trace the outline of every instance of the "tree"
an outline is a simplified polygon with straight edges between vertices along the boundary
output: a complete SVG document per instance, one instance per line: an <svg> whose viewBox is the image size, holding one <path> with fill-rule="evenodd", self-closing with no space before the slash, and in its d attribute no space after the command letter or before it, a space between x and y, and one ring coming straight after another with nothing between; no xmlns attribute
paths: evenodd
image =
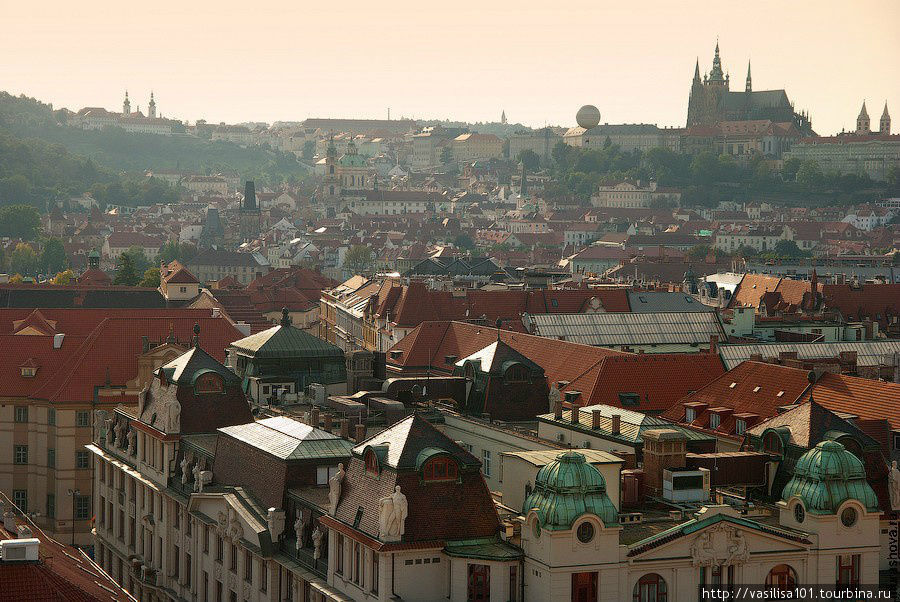
<svg viewBox="0 0 900 602"><path fill-rule="evenodd" d="M454 239L454 246L461 249L471 249L475 247L475 244L470 235L464 232L457 235Z"/></svg>
<svg viewBox="0 0 900 602"><path fill-rule="evenodd" d="M515 158L517 163L525 164L524 165L527 171L532 172L537 171L540 167L540 157L537 153L530 149L526 149L519 152Z"/></svg>
<svg viewBox="0 0 900 602"><path fill-rule="evenodd" d="M817 162L812 160L803 162L796 174L796 182L805 189L810 191L820 187L823 178L823 174Z"/></svg>
<svg viewBox="0 0 900 602"><path fill-rule="evenodd" d="M158 258L160 262L168 264L175 260L183 264L189 261L196 255L197 251L196 247L190 244L184 243L178 243L174 241L168 241L161 249Z"/></svg>
<svg viewBox="0 0 900 602"><path fill-rule="evenodd" d="M67 269L67 270L57 273L51 282L55 285L67 285L71 284L74 279L74 274L71 269Z"/></svg>
<svg viewBox="0 0 900 602"><path fill-rule="evenodd" d="M362 245L355 245L347 251L345 256L343 266L345 270L353 274L363 273L371 269L374 264L374 256L372 251L369 247Z"/></svg>
<svg viewBox="0 0 900 602"><path fill-rule="evenodd" d="M134 286L138 284L141 279L139 275L140 272L136 269L134 256L127 252L125 252L120 255L118 262L117 271L114 280L114 284L119 285Z"/></svg>
<svg viewBox="0 0 900 602"><path fill-rule="evenodd" d="M68 259L62 241L56 238L51 238L45 241L41 254L40 261L41 268L45 274L63 272L68 266Z"/></svg>
<svg viewBox="0 0 900 602"><path fill-rule="evenodd" d="M454 158L453 153L452 146L446 145L441 152L440 160L442 165L448 165L452 163Z"/></svg>
<svg viewBox="0 0 900 602"><path fill-rule="evenodd" d="M149 261L144 253L142 248L138 246L132 246L121 255L129 255L135 267L135 271L139 274L141 274L147 270L151 265Z"/></svg>
<svg viewBox="0 0 900 602"><path fill-rule="evenodd" d="M19 242L10 257L10 270L15 273L25 275L32 275L36 273L39 268L39 256L29 244Z"/></svg>
<svg viewBox="0 0 900 602"><path fill-rule="evenodd" d="M795 241L785 239L777 241L773 249L775 255L780 258L797 258L805 256L804 252L800 250Z"/></svg>
<svg viewBox="0 0 900 602"><path fill-rule="evenodd" d="M12 238L18 238L26 240L33 240L40 226L40 214L34 206L17 204L0 208L0 236L4 236Z"/></svg>
<svg viewBox="0 0 900 602"><path fill-rule="evenodd" d="M315 141L309 140L304 143L302 149L302 158L307 161L312 159L315 155Z"/></svg>
<svg viewBox="0 0 900 602"><path fill-rule="evenodd" d="M160 269L156 267L150 267L144 273L143 278L139 284L140 287L157 288L160 286Z"/></svg>

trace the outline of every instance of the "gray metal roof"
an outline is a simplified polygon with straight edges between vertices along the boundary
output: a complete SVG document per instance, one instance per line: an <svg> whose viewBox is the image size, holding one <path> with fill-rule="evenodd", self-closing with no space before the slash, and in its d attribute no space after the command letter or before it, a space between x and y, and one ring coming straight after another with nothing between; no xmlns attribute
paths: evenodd
<svg viewBox="0 0 900 602"><path fill-rule="evenodd" d="M257 422L220 428L220 432L284 460L331 459L350 457L352 447L352 443L332 434L287 418L272 418Z"/></svg>
<svg viewBox="0 0 900 602"><path fill-rule="evenodd" d="M539 336L596 346L671 344L696 344L709 343L711 335L719 336L721 341L725 338L719 318L715 312L662 312L658 313L602 313L580 314L527 314L522 318L531 333Z"/></svg>
<svg viewBox="0 0 900 602"><path fill-rule="evenodd" d="M646 291L638 292L629 290L628 295L630 308L632 313L678 312L684 313L691 312L714 312L715 308L703 304L689 294L680 292Z"/></svg>
<svg viewBox="0 0 900 602"><path fill-rule="evenodd" d="M830 358L837 357L840 352L853 351L857 352L857 366L870 366L893 362L891 356L896 353L900 353L900 340L882 341L803 343L779 343L737 344L719 345L719 352L726 369L730 370L742 362L750 359L751 355L760 354L765 358L777 358L781 352L797 352L799 359L824 358Z"/></svg>

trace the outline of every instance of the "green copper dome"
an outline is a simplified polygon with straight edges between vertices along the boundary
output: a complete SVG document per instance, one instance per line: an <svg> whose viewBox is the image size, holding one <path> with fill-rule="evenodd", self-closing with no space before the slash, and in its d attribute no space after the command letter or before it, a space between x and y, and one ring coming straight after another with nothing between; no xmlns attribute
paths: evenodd
<svg viewBox="0 0 900 602"><path fill-rule="evenodd" d="M596 515L607 526L618 524L618 512L606 493L606 484L603 476L595 467L587 463L584 455L574 451L568 451L559 455L557 459L540 469L536 477L535 488L523 503L523 515L535 508L540 518L541 528L552 530L569 530L577 518L585 514Z"/></svg>
<svg viewBox="0 0 900 602"><path fill-rule="evenodd" d="M857 499L868 511L879 512L879 506L876 494L868 482L862 462L839 442L829 440L821 442L798 459L794 469L794 475L783 490L782 499L787 502L794 496L800 496L805 506L806 512L814 514L835 514L842 503L849 499Z"/></svg>

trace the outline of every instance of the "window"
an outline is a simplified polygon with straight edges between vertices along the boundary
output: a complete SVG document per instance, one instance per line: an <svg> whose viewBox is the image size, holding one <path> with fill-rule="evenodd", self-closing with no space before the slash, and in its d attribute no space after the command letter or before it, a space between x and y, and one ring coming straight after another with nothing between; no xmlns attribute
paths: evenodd
<svg viewBox="0 0 900 602"><path fill-rule="evenodd" d="M229 567L232 572L237 572L238 558L238 549L237 545L231 543L230 550L230 567Z"/></svg>
<svg viewBox="0 0 900 602"><path fill-rule="evenodd" d="M18 464L20 465L28 463L28 445L14 445L14 464Z"/></svg>
<svg viewBox="0 0 900 602"><path fill-rule="evenodd" d="M842 511L840 516L841 522L845 527L849 528L853 527L856 523L858 518L858 514L855 508L849 507Z"/></svg>
<svg viewBox="0 0 900 602"><path fill-rule="evenodd" d="M366 473L378 475L379 471L379 464L378 459L376 455L372 450L368 450L365 455L364 461Z"/></svg>
<svg viewBox="0 0 900 602"><path fill-rule="evenodd" d="M180 550L179 546L175 545L173 547L173 559L172 576L177 580L179 575L180 555Z"/></svg>
<svg viewBox="0 0 900 602"><path fill-rule="evenodd" d="M90 467L89 460L89 451L76 451L76 469L86 469Z"/></svg>
<svg viewBox="0 0 900 602"><path fill-rule="evenodd" d="M689 423L693 422L696 418L696 410L693 408L686 408L685 413L685 422Z"/></svg>
<svg viewBox="0 0 900 602"><path fill-rule="evenodd" d="M353 582L359 585L360 581L360 575L361 545L357 542L353 542Z"/></svg>
<svg viewBox="0 0 900 602"><path fill-rule="evenodd" d="M209 577L207 572L203 571L202 596L203 602L208 602L209 596Z"/></svg>
<svg viewBox="0 0 900 602"><path fill-rule="evenodd" d="M252 583L253 577L253 568L252 555L250 551L246 549L245 554L245 569L244 580L249 583Z"/></svg>
<svg viewBox="0 0 900 602"><path fill-rule="evenodd" d="M431 481L449 481L456 480L457 476L457 464L453 459L444 457L430 459L425 465L423 469L423 477L426 482Z"/></svg>
<svg viewBox="0 0 900 602"><path fill-rule="evenodd" d="M513 565L509 567L509 602L518 602L518 588L517 567Z"/></svg>
<svg viewBox="0 0 900 602"><path fill-rule="evenodd" d="M768 574L766 580L766 586L783 589L793 588L796 584L797 578L796 573L790 565L781 564L772 568Z"/></svg>
<svg viewBox="0 0 900 602"><path fill-rule="evenodd" d="M195 391L198 393L223 393L225 389L224 380L220 375L211 372L202 375L198 378L195 387Z"/></svg>
<svg viewBox="0 0 900 602"><path fill-rule="evenodd" d="M338 466L317 466L317 485L327 485L331 477L338 473Z"/></svg>
<svg viewBox="0 0 900 602"><path fill-rule="evenodd" d="M27 512L27 490L13 490L13 502L16 507L23 513Z"/></svg>
<svg viewBox="0 0 900 602"><path fill-rule="evenodd" d="M55 518L56 512L56 501L55 494L47 494L46 503L46 514L48 518Z"/></svg>
<svg viewBox="0 0 900 602"><path fill-rule="evenodd" d="M633 592L633 602L667 602L667 590L665 580L658 574L653 573L642 576L635 585Z"/></svg>
<svg viewBox="0 0 900 602"><path fill-rule="evenodd" d="M56 468L56 452L55 448L48 448L47 453L47 468ZM101 477L101 481L105 481L102 476L105 472L101 470Z"/></svg>
<svg viewBox="0 0 900 602"><path fill-rule="evenodd" d="M223 561L224 549L224 542L222 536L216 536L216 560L221 563Z"/></svg>
<svg viewBox="0 0 900 602"><path fill-rule="evenodd" d="M186 552L185 555L185 569L184 582L186 586L191 586L192 566L192 559L191 554Z"/></svg>
<svg viewBox="0 0 900 602"><path fill-rule="evenodd" d="M836 558L837 566L836 585L841 586L855 586L859 585L860 555L856 554L850 555L841 555Z"/></svg>
<svg viewBox="0 0 900 602"><path fill-rule="evenodd" d="M75 511L74 520L87 520L90 516L90 496L84 495L76 495L74 502Z"/></svg>
<svg viewBox="0 0 900 602"><path fill-rule="evenodd" d="M735 427L735 434L740 435L745 434L747 425L746 420L742 419L737 419Z"/></svg>
<svg viewBox="0 0 900 602"><path fill-rule="evenodd" d="M763 442L763 450L768 453L779 455L783 455L783 447L781 439L776 432L769 432L764 435Z"/></svg>
<svg viewBox="0 0 900 602"><path fill-rule="evenodd" d="M88 411L77 411L76 414L75 427L86 427L90 426L90 416Z"/></svg>
<svg viewBox="0 0 900 602"><path fill-rule="evenodd" d="M488 450L482 450L482 469L484 476L491 477L491 452Z"/></svg>
<svg viewBox="0 0 900 602"><path fill-rule="evenodd" d="M583 543L589 543L593 540L595 532L594 525L588 521L583 521L579 526L576 533L579 541Z"/></svg>
<svg viewBox="0 0 900 602"><path fill-rule="evenodd" d="M53 426L57 425L56 424L56 410L53 408L49 408L48 411L48 425Z"/></svg>
<svg viewBox="0 0 900 602"><path fill-rule="evenodd" d="M504 383L510 384L511 383L520 383L527 382L529 374L529 370L523 365L513 365L507 369L504 375Z"/></svg>
<svg viewBox="0 0 900 602"><path fill-rule="evenodd" d="M378 572L379 562L379 554L373 550L372 552L371 565L371 591L376 594L378 593L379 583L379 576Z"/></svg>
<svg viewBox="0 0 900 602"><path fill-rule="evenodd" d="M17 423L28 423L28 406L16 406L14 412L14 421Z"/></svg>
<svg viewBox="0 0 900 602"><path fill-rule="evenodd" d="M343 574L344 570L344 536L340 532L337 536L336 545L336 551L337 555L335 572L339 574Z"/></svg>
<svg viewBox="0 0 900 602"><path fill-rule="evenodd" d="M261 559L260 562L260 591L265 592L267 591L268 573L268 566L265 560Z"/></svg>
<svg viewBox="0 0 900 602"><path fill-rule="evenodd" d="M719 427L721 423L721 416L717 413L710 413L710 428L715 429Z"/></svg>
<svg viewBox="0 0 900 602"><path fill-rule="evenodd" d="M203 530L203 552L207 554L209 553L210 529L209 525L204 525Z"/></svg>

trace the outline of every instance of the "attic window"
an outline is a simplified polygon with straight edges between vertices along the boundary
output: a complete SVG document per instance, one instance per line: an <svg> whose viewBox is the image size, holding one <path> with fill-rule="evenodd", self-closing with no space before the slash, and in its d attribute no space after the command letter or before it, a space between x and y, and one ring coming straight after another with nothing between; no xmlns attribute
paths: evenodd
<svg viewBox="0 0 900 602"><path fill-rule="evenodd" d="M224 379L216 373L208 373L200 376L197 380L195 388L196 393L224 393Z"/></svg>
<svg viewBox="0 0 900 602"><path fill-rule="evenodd" d="M458 471L456 462L450 458L444 457L430 459L423 467L423 477L426 482L445 481L449 481L456 480Z"/></svg>
<svg viewBox="0 0 900 602"><path fill-rule="evenodd" d="M558 301L556 298L552 298L551 301L551 305L552 307L557 308L558 306Z"/></svg>
<svg viewBox="0 0 900 602"><path fill-rule="evenodd" d="M37 368L33 366L22 366L21 369L21 376L27 378L33 378L36 374Z"/></svg>
<svg viewBox="0 0 900 602"><path fill-rule="evenodd" d="M755 388L754 386L753 392L755 393L759 392L761 388L760 386L756 386Z"/></svg>
<svg viewBox="0 0 900 602"><path fill-rule="evenodd" d="M776 397L782 397L784 395L784 391L782 390L777 393Z"/></svg>
<svg viewBox="0 0 900 602"><path fill-rule="evenodd" d="M640 396L638 393L628 392L619 392L618 396L620 403L623 407L630 406L632 407L640 405Z"/></svg>
<svg viewBox="0 0 900 602"><path fill-rule="evenodd" d="M379 473L379 464L378 459L374 452L371 449L366 451L364 459L366 473L377 476Z"/></svg>
<svg viewBox="0 0 900 602"><path fill-rule="evenodd" d="M736 382L732 382L728 387L732 389L735 388L737 384Z"/></svg>

